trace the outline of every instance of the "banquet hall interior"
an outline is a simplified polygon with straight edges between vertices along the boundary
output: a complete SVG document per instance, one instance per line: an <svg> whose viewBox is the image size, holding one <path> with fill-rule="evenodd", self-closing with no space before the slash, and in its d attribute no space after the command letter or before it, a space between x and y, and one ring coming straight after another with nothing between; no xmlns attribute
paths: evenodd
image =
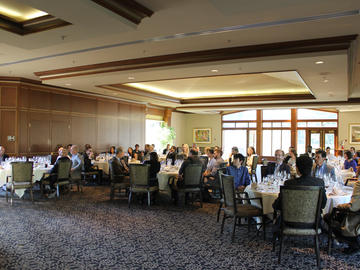
<svg viewBox="0 0 360 270"><path fill-rule="evenodd" d="M232 0L0 0L0 7L0 252L0 269L300 269L360 269L360 185L358 181L360 166L360 1L356 0L260 0L254 1Z"/></svg>

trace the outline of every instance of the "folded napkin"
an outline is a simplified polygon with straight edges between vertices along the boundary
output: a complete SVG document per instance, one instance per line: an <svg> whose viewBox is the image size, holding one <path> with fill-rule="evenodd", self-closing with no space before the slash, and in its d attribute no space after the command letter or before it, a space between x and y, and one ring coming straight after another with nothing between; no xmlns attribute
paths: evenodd
<svg viewBox="0 0 360 270"><path fill-rule="evenodd" d="M340 188L336 186L334 186L332 190L329 194L330 196L333 195L342 196L348 194L346 193Z"/></svg>

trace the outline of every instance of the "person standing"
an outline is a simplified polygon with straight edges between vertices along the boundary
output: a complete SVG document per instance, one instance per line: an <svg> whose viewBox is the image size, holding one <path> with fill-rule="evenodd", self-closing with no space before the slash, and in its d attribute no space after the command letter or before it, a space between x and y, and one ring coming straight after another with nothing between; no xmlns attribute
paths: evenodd
<svg viewBox="0 0 360 270"><path fill-rule="evenodd" d="M6 161L4 160L10 157L6 154L5 153L5 147L1 146L0 147L0 163Z"/></svg>

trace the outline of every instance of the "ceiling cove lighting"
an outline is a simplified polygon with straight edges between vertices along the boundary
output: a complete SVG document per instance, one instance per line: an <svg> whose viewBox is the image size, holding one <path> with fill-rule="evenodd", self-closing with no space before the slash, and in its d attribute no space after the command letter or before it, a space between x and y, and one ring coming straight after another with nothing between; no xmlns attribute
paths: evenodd
<svg viewBox="0 0 360 270"><path fill-rule="evenodd" d="M28 6L14 0L1 0L0 5L0 28L7 31L20 35L25 35L38 32L44 31L63 26L69 25L71 24L53 16L44 11L39 10L30 6Z"/></svg>

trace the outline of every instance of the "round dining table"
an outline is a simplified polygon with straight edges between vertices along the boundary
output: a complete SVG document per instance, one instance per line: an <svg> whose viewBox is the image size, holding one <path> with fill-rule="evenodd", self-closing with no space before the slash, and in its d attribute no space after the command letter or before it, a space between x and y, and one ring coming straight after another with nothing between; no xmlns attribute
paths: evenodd
<svg viewBox="0 0 360 270"><path fill-rule="evenodd" d="M256 185L250 185L246 187L245 192L247 192L250 198L261 197L263 202L263 213L269 216L273 213L272 205L278 197L280 190L280 186L271 184L263 184L261 183ZM352 187L345 186L340 189L334 189L329 188L326 190L327 202L325 207L322 214L331 213L332 209L338 205L341 204L350 202L352 193ZM259 200L252 200L251 203L256 206L261 207Z"/></svg>
<svg viewBox="0 0 360 270"><path fill-rule="evenodd" d="M46 168L44 165L34 165L33 170L33 179L32 177L33 183L34 183L41 180L44 174L49 172L53 166L52 165L48 165ZM2 186L7 183L6 182L7 177L11 177L12 175L12 170L11 166L7 166L9 167L1 168L0 169L0 185ZM16 189L15 192L20 198L24 195L25 189ZM9 181L11 181L10 178Z"/></svg>

